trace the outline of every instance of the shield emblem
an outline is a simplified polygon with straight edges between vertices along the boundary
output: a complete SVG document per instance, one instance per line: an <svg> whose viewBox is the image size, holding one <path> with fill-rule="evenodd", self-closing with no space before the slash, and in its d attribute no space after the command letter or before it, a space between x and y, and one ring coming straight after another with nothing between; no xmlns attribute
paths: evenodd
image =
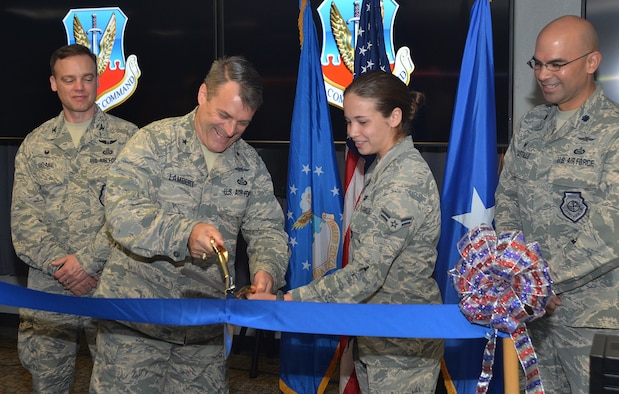
<svg viewBox="0 0 619 394"><path fill-rule="evenodd" d="M343 99L343 90L352 82L354 59L355 40L359 25L361 1L339 0L324 0L317 9L321 20L323 36L322 45L321 62L328 102L333 105L342 109ZM414 67L408 47L401 47L395 54L393 44L393 31L395 18L399 5L393 0L381 0L383 19L384 40L387 57L393 74L397 76L408 85Z"/></svg>
<svg viewBox="0 0 619 394"><path fill-rule="evenodd" d="M123 45L124 41L124 34L127 18L120 8L116 7L70 9L63 21L67 35L67 44L80 44L89 48L97 57L97 72L99 79L99 87L97 93L97 103L102 110L106 111L117 106L126 100L135 92L141 72L135 54L125 58Z"/></svg>
<svg viewBox="0 0 619 394"><path fill-rule="evenodd" d="M580 192L565 192L564 195L562 204L560 208L562 213L570 220L575 223L583 217L584 217L588 209L588 207L583 198Z"/></svg>

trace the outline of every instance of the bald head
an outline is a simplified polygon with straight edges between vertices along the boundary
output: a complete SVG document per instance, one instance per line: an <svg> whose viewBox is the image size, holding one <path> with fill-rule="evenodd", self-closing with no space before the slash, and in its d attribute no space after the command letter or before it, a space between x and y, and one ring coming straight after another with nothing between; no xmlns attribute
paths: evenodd
<svg viewBox="0 0 619 394"><path fill-rule="evenodd" d="M572 15L565 15L554 20L544 27L538 36L536 46L542 45L546 47L551 46L569 46L581 53L585 53L599 50L599 42L597 32L590 22L580 17Z"/></svg>
<svg viewBox="0 0 619 394"><path fill-rule="evenodd" d="M598 35L590 22L577 16L567 15L554 20L544 27L537 37L534 56L531 64L534 68L537 81L547 102L558 105L559 109L563 111L573 110L581 106L596 89L594 74L598 68L602 58L599 48Z"/></svg>

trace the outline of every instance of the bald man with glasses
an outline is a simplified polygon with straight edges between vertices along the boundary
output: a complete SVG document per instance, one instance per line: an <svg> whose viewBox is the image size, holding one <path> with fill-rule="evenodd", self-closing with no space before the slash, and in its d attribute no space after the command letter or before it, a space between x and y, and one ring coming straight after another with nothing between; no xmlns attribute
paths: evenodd
<svg viewBox="0 0 619 394"><path fill-rule="evenodd" d="M515 130L506 155L496 194L495 222L497 231L520 230L529 242L537 241L552 271L554 295L547 305L547 315L527 325L538 359L542 382L546 393L589 393L589 353L595 333L619 335L619 241L616 234L619 229L619 106L604 95L603 89L595 80L594 75L602 60L597 34L591 23L577 16L563 16L549 23L538 35L534 55L527 63L532 69L547 104L537 106L524 115Z"/></svg>

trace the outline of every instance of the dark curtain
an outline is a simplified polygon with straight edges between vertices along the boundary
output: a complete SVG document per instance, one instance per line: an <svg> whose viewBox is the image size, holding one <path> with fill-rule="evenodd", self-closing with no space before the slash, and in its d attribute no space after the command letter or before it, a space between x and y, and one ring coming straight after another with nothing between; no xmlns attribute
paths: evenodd
<svg viewBox="0 0 619 394"><path fill-rule="evenodd" d="M12 245L10 227L10 210L14 171L14 161L17 150L22 141L21 139L11 139L9 140L0 140L0 174L3 174L0 178L0 275L25 275L27 272L27 265L20 260L16 255Z"/></svg>

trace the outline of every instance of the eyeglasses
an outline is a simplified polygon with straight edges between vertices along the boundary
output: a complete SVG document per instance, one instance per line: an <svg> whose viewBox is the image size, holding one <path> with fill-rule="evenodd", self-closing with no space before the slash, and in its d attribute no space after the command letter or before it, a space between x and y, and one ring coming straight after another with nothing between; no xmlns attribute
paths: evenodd
<svg viewBox="0 0 619 394"><path fill-rule="evenodd" d="M541 70L542 66L545 66L547 70L552 71L550 72L555 72L559 71L563 67L585 57L594 52L591 51L577 58L567 62L563 63L552 62L548 63L543 63L533 57L527 63L533 70L537 71Z"/></svg>

